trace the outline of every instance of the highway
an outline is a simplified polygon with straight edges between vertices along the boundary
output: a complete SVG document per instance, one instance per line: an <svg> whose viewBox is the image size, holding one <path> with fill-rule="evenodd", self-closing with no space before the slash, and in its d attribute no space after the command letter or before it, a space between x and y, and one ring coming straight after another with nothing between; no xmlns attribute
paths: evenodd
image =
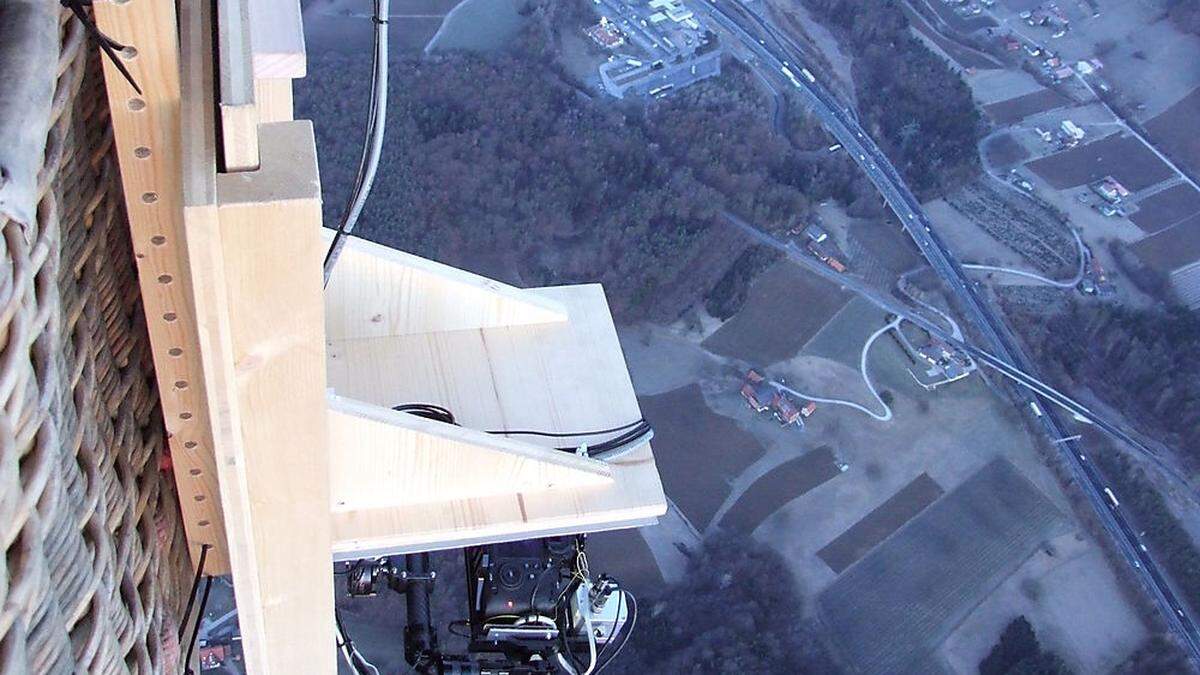
<svg viewBox="0 0 1200 675"><path fill-rule="evenodd" d="M776 71L789 82L871 180L933 269L960 301L966 318L979 331L984 348L971 346L970 353L1025 386L1014 391L1022 406L1033 413L1095 510L1098 519L1143 585L1196 667L1200 667L1200 634L1183 603L1171 587L1116 500L1109 500L1106 484L1077 440L1058 441L1071 435L1058 407L1066 409L1079 419L1087 420L1109 435L1153 457L1155 453L1121 428L1045 384L1005 323L981 295L933 228L923 209L885 155L859 125L855 117L803 64L804 52L792 39L755 13L745 9L735 0L695 0L691 6L736 38L759 59L758 67ZM1056 405L1047 405L1037 394Z"/></svg>

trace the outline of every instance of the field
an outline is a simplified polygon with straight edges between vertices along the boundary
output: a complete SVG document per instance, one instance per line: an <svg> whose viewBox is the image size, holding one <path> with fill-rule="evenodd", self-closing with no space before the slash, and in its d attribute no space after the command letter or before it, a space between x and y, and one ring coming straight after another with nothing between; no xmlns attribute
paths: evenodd
<svg viewBox="0 0 1200 675"><path fill-rule="evenodd" d="M868 674L929 671L936 648L969 612L1027 559L1040 544L1064 530L1065 520L1053 504L1006 460L993 461L925 511L846 572L819 596L818 602L839 651L856 672Z"/></svg>
<svg viewBox="0 0 1200 675"><path fill-rule="evenodd" d="M720 520L721 527L749 535L767 518L789 502L838 475L839 471L831 449L826 445L787 461L767 473L754 482Z"/></svg>
<svg viewBox="0 0 1200 675"><path fill-rule="evenodd" d="M850 221L847 231L847 247L850 258L850 264L865 277L874 282L876 274L883 275L883 286L890 286L898 275L913 269L922 264L922 259L912 239L897 226L886 223L856 219Z"/></svg>
<svg viewBox="0 0 1200 675"><path fill-rule="evenodd" d="M654 452L666 494L677 505L697 529L704 530L730 493L729 482L764 453L763 446L752 436L743 430L731 419L712 412L707 405L698 385L693 384L664 394L638 398L644 415L655 429Z"/></svg>
<svg viewBox="0 0 1200 675"><path fill-rule="evenodd" d="M953 672L976 672L980 662L996 642L996 637L1013 617L1023 615L1030 620L1040 642L1048 649L1062 656L1074 673L1110 673L1149 636L1137 611L1123 599L1125 594L1100 549L1076 532L1052 540L1049 545L1039 550L969 615L949 636L940 651Z"/></svg>
<svg viewBox="0 0 1200 675"><path fill-rule="evenodd" d="M1196 214L1172 227L1140 241L1133 245L1133 249L1140 258L1149 265L1163 272L1170 272L1200 259L1200 214Z"/></svg>
<svg viewBox="0 0 1200 675"><path fill-rule="evenodd" d="M765 366L792 356L846 303L850 294L783 259L765 272L753 283L743 308L702 343L704 347L714 353Z"/></svg>
<svg viewBox="0 0 1200 675"><path fill-rule="evenodd" d="M1195 214L1200 212L1200 193L1185 182L1150 196L1138 203L1139 210L1131 216L1131 220L1143 230L1151 234L1159 232Z"/></svg>
<svg viewBox="0 0 1200 675"><path fill-rule="evenodd" d="M1130 190L1135 192L1165 180L1173 175L1172 170L1136 137L1115 134L1106 138L1030 162L1027 166L1058 190L1086 184L1110 175Z"/></svg>
<svg viewBox="0 0 1200 675"><path fill-rule="evenodd" d="M982 70L1000 68L1001 64L983 54L967 48L954 42L938 33L924 18L912 10L906 5L902 5L911 22L913 28L926 38L935 44L963 68L974 68Z"/></svg>
<svg viewBox="0 0 1200 675"><path fill-rule="evenodd" d="M461 49L483 51L495 50L507 46L524 25L524 18L518 13L523 3L518 0L464 0L447 15L441 28L429 43L428 50L446 50Z"/></svg>
<svg viewBox="0 0 1200 675"><path fill-rule="evenodd" d="M1194 173L1200 173L1200 134L1196 134L1197 122L1200 118L1200 88L1197 88L1177 103L1159 115L1146 122L1145 127L1152 141L1168 155L1183 166L1184 170L1189 170Z"/></svg>
<svg viewBox="0 0 1200 675"><path fill-rule="evenodd" d="M1071 102L1070 100L1055 90L1046 89L1041 90L1006 100L990 104L984 106L984 110L998 125L1010 125L1034 114L1061 107Z"/></svg>
<svg viewBox="0 0 1200 675"><path fill-rule="evenodd" d="M867 338L876 330L884 325L885 313L865 298L856 297L819 333L805 346L805 353L811 355L830 359L858 370L862 348ZM885 341L880 340L872 348L880 347Z"/></svg>
<svg viewBox="0 0 1200 675"><path fill-rule="evenodd" d="M818 552L818 556L827 563L834 572L839 574L856 562L921 512L944 493L942 487L925 473L924 472L878 507L870 512Z"/></svg>

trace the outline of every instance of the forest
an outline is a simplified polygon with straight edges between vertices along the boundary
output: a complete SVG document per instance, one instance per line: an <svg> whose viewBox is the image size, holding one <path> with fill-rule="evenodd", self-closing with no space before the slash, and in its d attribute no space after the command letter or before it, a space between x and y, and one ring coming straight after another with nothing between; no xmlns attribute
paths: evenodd
<svg viewBox="0 0 1200 675"><path fill-rule="evenodd" d="M918 196L925 199L943 195L979 174L977 145L984 128L968 87L944 60L913 36L898 0L802 0L803 4L834 31L849 52L855 55L852 72L861 120Z"/></svg>
<svg viewBox="0 0 1200 675"><path fill-rule="evenodd" d="M562 77L552 58L553 35L544 22L532 22L517 51L483 55L460 53L422 60L397 58L393 63L384 155L373 191L355 233L408 251L523 286L599 281L605 284L614 313L621 319L672 320L715 289L750 243L731 234L720 213L730 209L768 229L780 229L808 215L810 201L852 193L853 172L827 153L803 153L771 129L763 97L748 71L731 61L721 76L644 106L590 96ZM337 223L357 167L366 109L366 60L335 53L311 54L308 77L296 86L297 116L313 119L322 171L326 223ZM736 301L739 289L721 290Z"/></svg>
<svg viewBox="0 0 1200 675"><path fill-rule="evenodd" d="M1196 35L1200 35L1200 0L1167 0L1166 5L1168 15L1174 24L1182 31Z"/></svg>
<svg viewBox="0 0 1200 675"><path fill-rule="evenodd" d="M1011 306L1040 361L1048 364L1073 384L1087 387L1111 405L1137 421L1179 452L1182 460L1194 469L1200 464L1200 360L1194 358L1200 348L1200 318L1182 308L1157 309L1138 309L1073 301L1049 320Z"/></svg>
<svg viewBox="0 0 1200 675"><path fill-rule="evenodd" d="M649 673L806 673L812 675L831 675L840 672L816 636L816 629L804 623L802 599L797 592L792 575L778 553L748 538L721 536L708 540L702 549L692 553L687 574L682 582L668 587L654 597L640 598L638 625L621 657L612 664L613 672L625 675L643 675Z"/></svg>
<svg viewBox="0 0 1200 675"><path fill-rule="evenodd" d="M1057 654L1043 648L1036 636L1032 626L1026 617L1022 615L1012 620L1005 628L1001 634L998 642L979 664L979 675L1071 675L1071 671Z"/></svg>
<svg viewBox="0 0 1200 675"><path fill-rule="evenodd" d="M1200 609L1200 553L1193 538L1180 520L1170 509L1163 497L1141 468L1117 450L1105 439L1097 439L1097 462L1115 490L1121 495L1123 505L1130 510L1138 526L1145 534L1145 539L1153 549L1157 560L1162 562L1194 609Z"/></svg>

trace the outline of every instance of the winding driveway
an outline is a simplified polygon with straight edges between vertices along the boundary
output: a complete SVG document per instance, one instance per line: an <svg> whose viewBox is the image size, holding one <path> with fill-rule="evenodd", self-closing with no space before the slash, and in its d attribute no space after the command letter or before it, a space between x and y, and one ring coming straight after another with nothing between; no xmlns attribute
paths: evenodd
<svg viewBox="0 0 1200 675"><path fill-rule="evenodd" d="M800 398L810 400L815 402L849 407L864 413L876 420L882 422L890 421L894 415L891 408L880 396L870 379L867 369L867 359L870 348L877 339L888 331L899 326L904 318L899 317L875 331L865 342L860 355L860 369L864 383L874 398L884 410L883 414L878 413L858 403L849 400L818 397L799 391L780 383L773 381L768 382L778 390Z"/></svg>

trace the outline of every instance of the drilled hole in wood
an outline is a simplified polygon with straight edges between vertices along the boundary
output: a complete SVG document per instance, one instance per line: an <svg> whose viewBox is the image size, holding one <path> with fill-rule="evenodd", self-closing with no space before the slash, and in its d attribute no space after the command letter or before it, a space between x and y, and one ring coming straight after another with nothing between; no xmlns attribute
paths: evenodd
<svg viewBox="0 0 1200 675"><path fill-rule="evenodd" d="M178 318L176 314L172 312L169 312L162 315L163 320L169 322L174 322Z"/></svg>
<svg viewBox="0 0 1200 675"><path fill-rule="evenodd" d="M126 46L121 50L121 54L125 59L130 60L135 59L138 53L136 48L132 46Z"/></svg>
<svg viewBox="0 0 1200 675"><path fill-rule="evenodd" d="M174 383L175 388L180 389L184 389L188 388L189 384L186 380L179 380Z"/></svg>
<svg viewBox="0 0 1200 675"><path fill-rule="evenodd" d="M210 525L210 521L206 520L201 520L197 522L198 526L202 527L206 527Z"/></svg>
<svg viewBox="0 0 1200 675"><path fill-rule="evenodd" d="M132 111L141 111L147 106L144 100L140 98L131 98L128 102L128 108Z"/></svg>
<svg viewBox="0 0 1200 675"><path fill-rule="evenodd" d="M158 201L158 197L157 193L153 192L146 192L141 195L141 199L143 203L150 204L154 203Z"/></svg>
<svg viewBox="0 0 1200 675"><path fill-rule="evenodd" d="M168 354L173 357L178 357L183 354L183 350L177 347L173 347L168 350Z"/></svg>
<svg viewBox="0 0 1200 675"><path fill-rule="evenodd" d="M197 447L198 443L194 441L188 441L183 445L188 449L193 449Z"/></svg>
<svg viewBox="0 0 1200 675"><path fill-rule="evenodd" d="M151 237L151 243L157 246L165 245L166 241L166 237L162 235L155 235Z"/></svg>
<svg viewBox="0 0 1200 675"><path fill-rule="evenodd" d="M157 279L159 283L164 284L169 284L173 279L172 275L165 274L161 274Z"/></svg>
<svg viewBox="0 0 1200 675"><path fill-rule="evenodd" d="M193 476L198 476L202 474L202 473L201 469L195 468L189 470L189 474Z"/></svg>
<svg viewBox="0 0 1200 675"><path fill-rule="evenodd" d="M203 495L195 495L194 498L195 501L200 502L204 501L206 497Z"/></svg>
<svg viewBox="0 0 1200 675"><path fill-rule="evenodd" d="M143 159L150 157L151 151L148 147L144 146L140 146L134 149L134 154L136 158Z"/></svg>
<svg viewBox="0 0 1200 675"><path fill-rule="evenodd" d="M178 416L183 420L189 420L193 417L192 413L188 412L183 412Z"/></svg>

